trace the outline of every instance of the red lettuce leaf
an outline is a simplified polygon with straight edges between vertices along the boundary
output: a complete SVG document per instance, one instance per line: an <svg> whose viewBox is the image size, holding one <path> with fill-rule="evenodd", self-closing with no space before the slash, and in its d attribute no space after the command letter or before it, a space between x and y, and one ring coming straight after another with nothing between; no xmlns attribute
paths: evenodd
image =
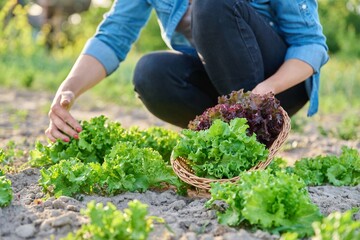
<svg viewBox="0 0 360 240"><path fill-rule="evenodd" d="M262 95L255 94L251 92L245 92L242 90L234 91L227 96L223 96L219 97L217 105L204 111L202 115L197 116L194 120L190 121L188 128L197 131L208 129L216 118L228 123L235 118L246 118L249 125L248 134L249 136L255 133L258 141L264 144L269 148L281 131L283 126L284 120L280 106L280 102L275 97L273 93Z"/></svg>

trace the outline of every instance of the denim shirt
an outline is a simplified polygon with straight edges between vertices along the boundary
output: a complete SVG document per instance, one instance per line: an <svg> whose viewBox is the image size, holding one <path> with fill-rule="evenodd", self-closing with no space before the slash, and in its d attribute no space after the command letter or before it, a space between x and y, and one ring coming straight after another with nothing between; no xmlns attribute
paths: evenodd
<svg viewBox="0 0 360 240"><path fill-rule="evenodd" d="M162 37L164 41L169 48L189 54L196 55L196 51L182 34L178 33L175 29L188 8L189 0L115 0L111 9L104 17L104 19L99 26L95 35L87 43L84 48L83 53L95 57L105 68L107 75L109 75L118 68L120 62L124 60L134 42L138 37L140 31L148 20L152 9L155 10L158 18ZM316 0L248 0L254 9L266 19L270 26L279 33L287 44L288 48L285 59L299 59L309 64L313 68L314 74L305 81L310 100L308 112L308 117L318 112L320 68L328 61L326 39L322 32L322 26L320 25Z"/></svg>

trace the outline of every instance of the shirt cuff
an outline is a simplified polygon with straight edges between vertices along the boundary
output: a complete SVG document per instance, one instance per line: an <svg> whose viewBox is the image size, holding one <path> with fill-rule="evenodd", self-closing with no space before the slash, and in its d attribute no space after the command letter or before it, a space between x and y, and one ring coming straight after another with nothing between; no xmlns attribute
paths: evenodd
<svg viewBox="0 0 360 240"><path fill-rule="evenodd" d="M298 59L303 61L311 65L315 72L316 73L318 73L321 67L322 66L327 62L329 58L327 52L327 51L322 45L316 44L306 44L308 45L294 46L290 46L287 51L285 58L285 60L294 59Z"/></svg>
<svg viewBox="0 0 360 240"><path fill-rule="evenodd" d="M119 66L120 62L115 53L110 47L100 40L96 38L92 38L87 41L87 42L82 52L82 54L89 55L97 59L104 67L106 71L107 76L114 72Z"/></svg>

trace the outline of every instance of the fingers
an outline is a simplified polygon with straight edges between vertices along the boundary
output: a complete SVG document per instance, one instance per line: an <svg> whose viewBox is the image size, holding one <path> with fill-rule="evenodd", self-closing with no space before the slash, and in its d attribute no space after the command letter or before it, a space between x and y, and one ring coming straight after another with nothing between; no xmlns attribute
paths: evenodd
<svg viewBox="0 0 360 240"><path fill-rule="evenodd" d="M46 136L53 142L54 142L58 139L62 139L65 142L69 142L70 140L68 136L59 131L57 127L52 124L50 124L48 128L45 132Z"/></svg>
<svg viewBox="0 0 360 240"><path fill-rule="evenodd" d="M45 133L50 140L54 142L56 139L60 139L66 142L69 142L71 137L78 139L78 133L82 130L80 124L74 119L73 119L69 113L67 113L68 117L61 116L64 118L58 117L61 115L56 114L56 111L51 110L49 114L50 119L50 123L48 128ZM71 124L69 122L76 122ZM76 127L71 127L74 126Z"/></svg>
<svg viewBox="0 0 360 240"><path fill-rule="evenodd" d="M80 124L73 118L69 112L69 110L74 100L75 96L73 92L69 91L64 91L63 93L62 91L60 102L61 108L54 108L55 111L57 111L59 112L55 114L58 116L68 125L77 132L79 132L82 130ZM64 129L60 128L63 130L66 130Z"/></svg>
<svg viewBox="0 0 360 240"><path fill-rule="evenodd" d="M58 100L54 103L49 112L50 123L48 128L45 132L46 136L54 143L58 138L66 142L70 142L70 137L77 139L78 137L78 133L82 131L81 125L75 120L69 112L69 108L70 108L74 98L74 94L71 92L65 92L60 95Z"/></svg>

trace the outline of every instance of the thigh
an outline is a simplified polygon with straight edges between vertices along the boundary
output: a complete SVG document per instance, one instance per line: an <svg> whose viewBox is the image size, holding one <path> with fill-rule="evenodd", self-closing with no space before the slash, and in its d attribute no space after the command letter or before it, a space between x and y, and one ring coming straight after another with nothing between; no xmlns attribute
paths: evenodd
<svg viewBox="0 0 360 240"><path fill-rule="evenodd" d="M266 79L275 73L283 63L284 61L288 46L280 35L275 30L271 25L272 23L267 19L259 13L248 3L243 3L245 1L237 0L236 6L238 17L238 19L240 15L245 21L251 29L254 35L262 57L264 78L263 80Z"/></svg>
<svg viewBox="0 0 360 240"><path fill-rule="evenodd" d="M189 121L193 119L197 115L202 113L206 108L214 106L217 101L218 94L211 83L205 70L199 58L181 53L172 51L161 51L152 53L146 55L140 59L136 66L134 76L134 81L135 90L148 110L161 119L181 127L186 127Z"/></svg>
<svg viewBox="0 0 360 240"><path fill-rule="evenodd" d="M259 83L274 74L284 62L286 52L288 47L279 34L275 31L266 18L259 14L247 1L241 0L193 0L193 32L196 48L202 57L207 71L216 88L221 95L227 94L232 91L242 89L247 90L251 90ZM290 115L294 114L305 105L308 100L304 82L275 96L280 99L281 104Z"/></svg>
<svg viewBox="0 0 360 240"><path fill-rule="evenodd" d="M209 0L205 1L199 0L194 0L193 5L193 14L192 30L197 51L202 56L206 70L217 89L222 94L226 94L233 90L237 90L243 88L246 90L252 90L257 84L276 72L283 62L287 47L282 39L264 18L253 9L247 1L239 0Z"/></svg>

